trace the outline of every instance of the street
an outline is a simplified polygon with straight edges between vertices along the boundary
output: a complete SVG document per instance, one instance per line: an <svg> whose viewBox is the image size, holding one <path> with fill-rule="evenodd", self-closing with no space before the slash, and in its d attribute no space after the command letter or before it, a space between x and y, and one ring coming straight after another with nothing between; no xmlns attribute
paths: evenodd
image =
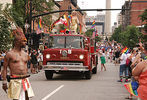
<svg viewBox="0 0 147 100"><path fill-rule="evenodd" d="M100 71L100 64L99 62L98 68L98 72L97 74L93 74L92 78L90 80L86 80L81 74L81 76L77 75L66 75L54 74L53 79L51 80L46 80L44 73L44 71L39 72L41 73L31 75L30 79L35 95L31 100L125 100L125 96L126 98L128 96L128 92L125 89L123 85L125 84L123 83L118 83L117 81L119 77L118 76L119 66L115 66L115 65L111 63L106 63L107 71ZM9 100L7 97L6 93L0 87L0 100ZM0 83L1 85L1 80Z"/></svg>

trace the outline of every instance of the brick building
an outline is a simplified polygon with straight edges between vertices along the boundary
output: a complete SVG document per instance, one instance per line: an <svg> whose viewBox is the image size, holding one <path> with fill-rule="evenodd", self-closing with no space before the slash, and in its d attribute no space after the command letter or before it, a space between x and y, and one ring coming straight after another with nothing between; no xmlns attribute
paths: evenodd
<svg viewBox="0 0 147 100"><path fill-rule="evenodd" d="M129 9L131 10L121 11L122 17L122 25L123 29L127 29L125 28L129 25L134 25L139 28L141 29L139 30L141 30L143 34L147 34L143 29L143 27L142 27L145 23L146 22L143 23L140 19L139 15L140 15L145 11L143 10L147 9L147 0L130 0L126 1L124 5L121 7L125 9Z"/></svg>
<svg viewBox="0 0 147 100"><path fill-rule="evenodd" d="M143 24L146 24L141 22L143 21L140 20L139 14L140 15L145 11L143 10L147 9L147 0L132 0L131 5L131 10L130 17L131 17L130 21L130 25L135 25L137 27L141 28ZM142 31L144 34L147 34L147 33L146 33L143 31Z"/></svg>
<svg viewBox="0 0 147 100"><path fill-rule="evenodd" d="M131 19L130 14L130 10L123 10L121 11L122 17L122 27L124 31L129 24L130 26L130 17ZM130 9L131 8L130 1L125 1L125 3L122 7L122 9Z"/></svg>
<svg viewBox="0 0 147 100"><path fill-rule="evenodd" d="M131 19L130 22L131 25L140 26L142 24L144 23L141 23L141 21L139 17L139 15L140 15L145 11L143 10L147 9L147 0L133 0L131 3L131 11L130 15Z"/></svg>

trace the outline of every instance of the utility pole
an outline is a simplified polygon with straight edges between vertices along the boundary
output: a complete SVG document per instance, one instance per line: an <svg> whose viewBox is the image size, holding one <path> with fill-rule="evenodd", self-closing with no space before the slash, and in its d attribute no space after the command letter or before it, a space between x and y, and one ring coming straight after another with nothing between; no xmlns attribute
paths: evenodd
<svg viewBox="0 0 147 100"><path fill-rule="evenodd" d="M32 28L31 30L32 26L32 0L30 0L29 7L30 5L30 9L29 20L29 30L28 34L29 32L28 39L28 46L32 45L31 44L31 32Z"/></svg>
<svg viewBox="0 0 147 100"><path fill-rule="evenodd" d="M68 16L67 17L71 15L72 11L68 11ZM70 31L70 22L71 18L68 22L68 25ZM71 10L72 9L70 5L68 6L68 10Z"/></svg>
<svg viewBox="0 0 147 100"><path fill-rule="evenodd" d="M30 28L29 32L31 35L31 29L32 31L31 27L32 29L32 0L30 0L30 11L29 22L30 26L29 30Z"/></svg>

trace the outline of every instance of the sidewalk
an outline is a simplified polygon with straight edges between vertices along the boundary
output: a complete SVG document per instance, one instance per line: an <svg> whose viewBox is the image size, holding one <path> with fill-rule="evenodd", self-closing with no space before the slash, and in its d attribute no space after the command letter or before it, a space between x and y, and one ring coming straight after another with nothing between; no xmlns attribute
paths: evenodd
<svg viewBox="0 0 147 100"><path fill-rule="evenodd" d="M129 94L125 87L124 88L125 81L124 83L125 79L124 79L122 83L121 82L117 82L118 79L119 81L119 65L114 66L116 65L112 63L110 63L110 61L105 64L107 71L100 71L101 69L101 64L99 59L98 70L98 76L100 83L99 81L98 85L101 86L101 93L105 93L102 95L100 95L100 98L103 98L102 100L104 100L104 98L104 96L106 100L130 100L128 99L124 99L129 96ZM133 99L133 100L137 100L134 96ZM100 100L102 99L98 99Z"/></svg>

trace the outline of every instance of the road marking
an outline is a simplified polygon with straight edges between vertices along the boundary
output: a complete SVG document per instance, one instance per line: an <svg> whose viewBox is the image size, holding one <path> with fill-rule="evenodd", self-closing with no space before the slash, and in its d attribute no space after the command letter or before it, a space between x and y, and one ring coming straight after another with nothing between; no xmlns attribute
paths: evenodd
<svg viewBox="0 0 147 100"><path fill-rule="evenodd" d="M42 99L42 100L46 100L58 91L63 87L65 86L63 85L62 85L55 90Z"/></svg>

